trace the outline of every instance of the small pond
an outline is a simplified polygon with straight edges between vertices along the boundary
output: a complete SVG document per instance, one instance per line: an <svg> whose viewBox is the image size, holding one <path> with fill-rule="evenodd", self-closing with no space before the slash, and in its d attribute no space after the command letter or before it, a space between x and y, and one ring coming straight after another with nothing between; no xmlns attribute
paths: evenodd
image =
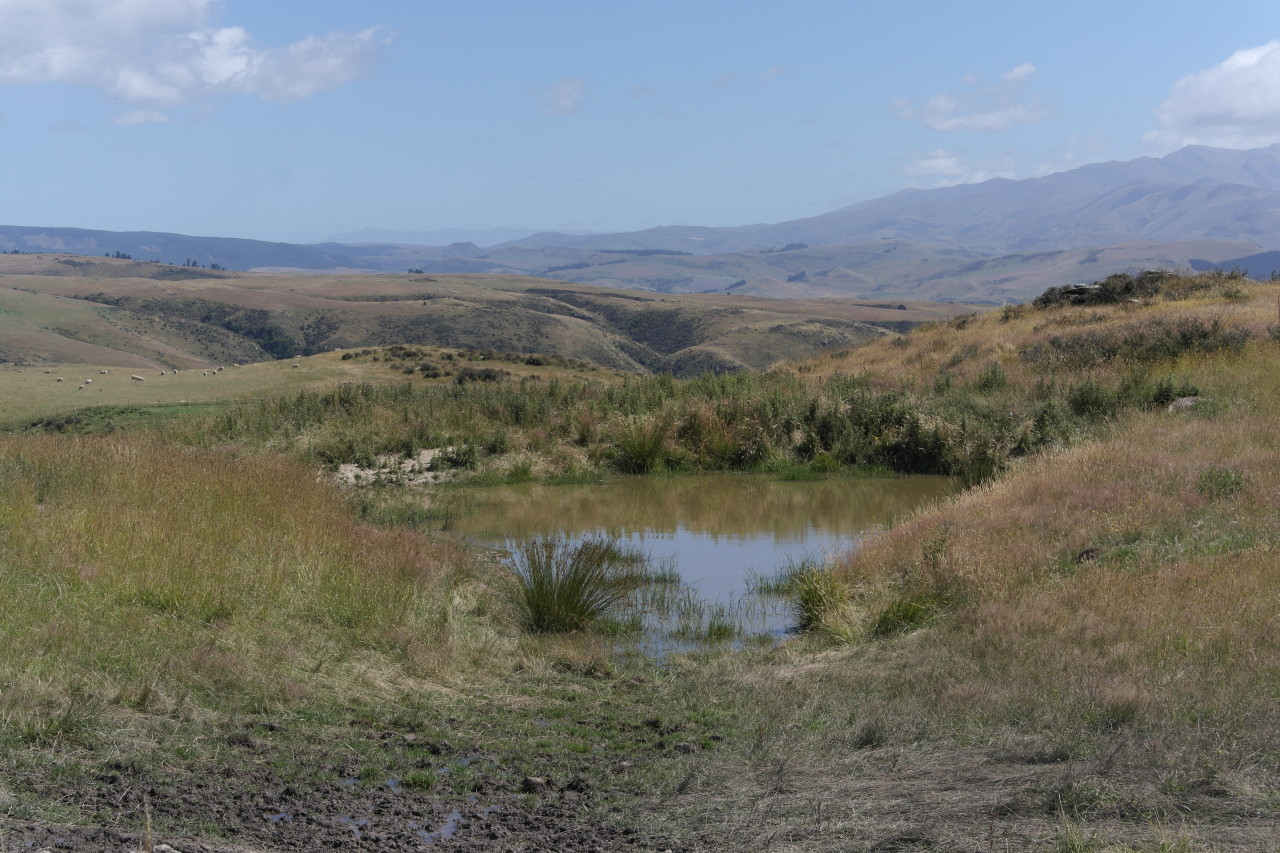
<svg viewBox="0 0 1280 853"><path fill-rule="evenodd" d="M869 478L840 477L813 481L789 481L761 475L714 474L694 476L625 478L592 485L525 484L470 488L450 522L450 530L485 544L509 548L521 540L554 534L573 540L602 535L616 538L620 544L645 553L652 565L674 569L694 600L714 612L729 612L746 633L784 633L790 620L784 603L759 601L744 609L743 602L762 579L774 577L805 560L811 561L856 548L863 537L926 503L957 491L955 481L939 477Z"/></svg>

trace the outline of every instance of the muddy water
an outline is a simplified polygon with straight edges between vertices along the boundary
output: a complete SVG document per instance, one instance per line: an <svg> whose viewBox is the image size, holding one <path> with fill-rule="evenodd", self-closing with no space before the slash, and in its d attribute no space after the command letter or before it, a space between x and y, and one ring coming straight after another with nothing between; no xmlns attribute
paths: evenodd
<svg viewBox="0 0 1280 853"><path fill-rule="evenodd" d="M452 522L453 529L480 542L502 546L537 535L558 534L573 538L599 534L612 535L647 552L653 561L674 565L685 584L695 586L704 600L717 601L740 595L753 577L772 576L789 563L854 549L865 535L926 503L955 492L953 481L935 477L872 479L843 478L798 482L753 475L725 474L667 478L655 477L626 478L603 484L564 486L528 484L470 489L470 507Z"/></svg>

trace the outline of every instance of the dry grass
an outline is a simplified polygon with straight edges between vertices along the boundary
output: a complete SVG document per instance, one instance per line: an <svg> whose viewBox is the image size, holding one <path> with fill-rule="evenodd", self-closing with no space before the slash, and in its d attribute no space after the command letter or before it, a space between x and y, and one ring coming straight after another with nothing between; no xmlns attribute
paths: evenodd
<svg viewBox="0 0 1280 853"><path fill-rule="evenodd" d="M403 531L378 530L359 524L342 493L296 461L266 454L195 451L138 438L80 439L33 437L0 441L0 584L6 604L0 619L0 681L6 684L0 719L19 728L46 706L70 707L86 696L96 705L137 706L181 704L185 695L200 705L225 708L287 706L319 694L337 698L386 694L425 677L445 678L461 658L474 676L476 648L498 640L485 621L484 581L462 548Z"/></svg>
<svg viewBox="0 0 1280 853"><path fill-rule="evenodd" d="M1219 736L1260 742L1280 721L1274 696L1280 677L1280 638L1275 601L1280 600L1280 489L1280 457L1275 452L1275 424L1280 416L1280 379L1273 369L1279 346L1262 334L1244 353L1190 357L1162 366L1198 384L1210 405L1184 413L1149 412L1125 418L1096 440L1023 460L1005 476L909 519L831 567L849 589L851 604L826 618L832 633L853 640L877 634L876 624L911 601L931 601L951 616L891 646L894 665L912 672L913 686L896 697L882 686L874 689L902 719L920 719L924 728L964 729L997 720L1066 728L1211 721ZM946 351L982 339L996 352L1007 334L1017 340L1046 315L1104 314L1094 325L1129 323L1132 312L1211 312L1245 328L1262 329L1274 318L1274 288L1249 284L1250 301L1211 293L1189 302L1032 312L1002 324L994 314L972 320L964 330L948 327L928 331L911 346L927 349L944 338ZM890 362L871 360L889 373ZM1010 375L1021 369L1011 358Z"/></svg>

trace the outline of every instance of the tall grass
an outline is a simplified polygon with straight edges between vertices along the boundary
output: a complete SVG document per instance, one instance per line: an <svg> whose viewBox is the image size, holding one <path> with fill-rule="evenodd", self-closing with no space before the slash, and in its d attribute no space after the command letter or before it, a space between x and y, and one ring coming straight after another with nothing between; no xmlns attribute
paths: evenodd
<svg viewBox="0 0 1280 853"><path fill-rule="evenodd" d="M603 538L591 538L575 543L560 537L539 537L522 542L511 554L509 565L513 582L513 594L526 630L539 633L578 631L588 629L601 620L617 613L644 579L634 571L635 560L620 550L616 541Z"/></svg>
<svg viewBox="0 0 1280 853"><path fill-rule="evenodd" d="M403 530L379 530L360 523L345 496L296 459L279 455L193 450L162 441L115 436L106 438L26 437L0 439L0 620L0 718L50 702L64 709L74 695L92 696L97 703L145 701L171 703L185 696L201 703L232 707L289 704L317 694L352 695L381 692L391 681L446 671L454 654L486 631L471 614L486 598L467 591L483 581L462 549Z"/></svg>

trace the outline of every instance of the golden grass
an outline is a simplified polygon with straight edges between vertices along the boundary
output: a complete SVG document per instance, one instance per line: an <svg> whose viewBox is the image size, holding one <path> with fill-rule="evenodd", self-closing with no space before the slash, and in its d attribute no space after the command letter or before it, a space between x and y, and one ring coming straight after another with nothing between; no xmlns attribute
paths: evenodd
<svg viewBox="0 0 1280 853"><path fill-rule="evenodd" d="M903 719L928 718L930 726L973 726L994 720L1048 727L1119 726L1134 722L1205 725L1217 738L1259 741L1280 722L1280 490L1275 424L1280 416L1280 378L1274 368L1280 348L1263 330L1243 354L1188 357L1163 367L1196 383L1211 405L1199 413L1149 412L1124 419L1098 439L1023 460L1003 477L909 518L831 566L850 591L852 604L826 618L832 634L856 640L869 636L888 609L909 601L934 601L951 616L910 626L926 628L902 640L866 648L857 682L889 681L867 688ZM1016 321L1001 324L995 314L975 319L964 329L928 329L910 348L946 351L979 339L994 349L1049 312L1028 312ZM1159 312L1209 311L1260 331L1273 321L1275 287L1251 285L1252 300L1223 302L1221 296L1149 306ZM1124 323L1136 308L1086 309L1106 315L1100 323ZM867 363L891 374L893 349L886 347ZM884 666L910 673L912 684L895 687Z"/></svg>
<svg viewBox="0 0 1280 853"><path fill-rule="evenodd" d="M318 691L337 697L377 695L427 677L447 678L458 657L471 654L470 644L497 641L484 616L488 597L471 589L485 583L462 548L402 531L377 530L358 523L344 495L297 461L272 455L189 450L157 440L117 437L86 439L27 437L0 440L0 585L6 604L0 622L0 681L9 685L4 703L13 709L24 705L17 697L30 691L67 695L78 688L100 697L193 695L216 706L291 704Z"/></svg>

